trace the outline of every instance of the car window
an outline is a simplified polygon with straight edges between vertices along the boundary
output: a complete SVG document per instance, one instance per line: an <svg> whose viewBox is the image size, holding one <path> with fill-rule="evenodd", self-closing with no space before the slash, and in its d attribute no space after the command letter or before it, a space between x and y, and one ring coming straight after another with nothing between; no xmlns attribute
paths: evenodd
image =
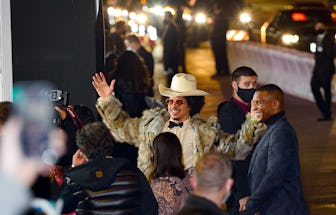
<svg viewBox="0 0 336 215"><path fill-rule="evenodd" d="M295 27L310 26L314 26L317 21L320 20L327 24L329 24L333 23L331 16L331 12L330 12L326 10L293 10L289 11L286 11L282 13L281 12L280 18L276 20L279 22L279 26Z"/></svg>

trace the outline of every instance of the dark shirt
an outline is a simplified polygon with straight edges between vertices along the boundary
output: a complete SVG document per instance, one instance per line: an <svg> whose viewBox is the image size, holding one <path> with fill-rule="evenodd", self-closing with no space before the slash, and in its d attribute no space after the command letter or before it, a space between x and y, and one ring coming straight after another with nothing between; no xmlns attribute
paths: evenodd
<svg viewBox="0 0 336 215"><path fill-rule="evenodd" d="M227 214L223 212L216 204L209 200L200 196L199 196L191 194L187 197L185 204L177 214L178 215L224 215Z"/></svg>

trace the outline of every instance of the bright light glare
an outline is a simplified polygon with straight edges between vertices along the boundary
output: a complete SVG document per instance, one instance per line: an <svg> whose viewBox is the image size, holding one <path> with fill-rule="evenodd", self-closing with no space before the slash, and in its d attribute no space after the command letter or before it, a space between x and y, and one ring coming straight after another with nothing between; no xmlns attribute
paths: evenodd
<svg viewBox="0 0 336 215"><path fill-rule="evenodd" d="M299 37L298 35L288 34L284 34L282 37L282 42L287 45L295 44L299 42Z"/></svg>
<svg viewBox="0 0 336 215"><path fill-rule="evenodd" d="M147 16L144 14L139 14L137 17L138 22L141 24L145 24L147 20Z"/></svg>
<svg viewBox="0 0 336 215"><path fill-rule="evenodd" d="M159 16L163 16L164 15L164 11L163 7L159 6L155 6L155 7L149 9L149 12Z"/></svg>
<svg viewBox="0 0 336 215"><path fill-rule="evenodd" d="M114 8L112 7L108 7L107 10L108 15L113 16L114 14Z"/></svg>
<svg viewBox="0 0 336 215"><path fill-rule="evenodd" d="M146 29L144 25L139 25L139 32L138 33L140 37L142 37L146 35L146 30L145 32Z"/></svg>
<svg viewBox="0 0 336 215"><path fill-rule="evenodd" d="M164 12L168 12L166 11L171 12L172 15L175 15L176 12L175 11L172 7L167 6L165 7L164 8Z"/></svg>
<svg viewBox="0 0 336 215"><path fill-rule="evenodd" d="M147 32L149 36L149 39L153 41L156 41L158 39L157 30L156 28L150 25L150 26L147 27Z"/></svg>
<svg viewBox="0 0 336 215"><path fill-rule="evenodd" d="M183 20L188 21L192 21L192 17L191 14L183 14L182 16Z"/></svg>
<svg viewBox="0 0 336 215"><path fill-rule="evenodd" d="M138 31L138 24L134 22L136 21L133 20L129 20L128 24L130 27L131 32L133 33L137 33Z"/></svg>
<svg viewBox="0 0 336 215"><path fill-rule="evenodd" d="M227 40L232 41L245 41L249 40L249 36L247 32L244 30L237 30L231 29L233 30L228 30L226 34L226 36Z"/></svg>
<svg viewBox="0 0 336 215"><path fill-rule="evenodd" d="M121 9L115 9L113 13L113 14L115 17L119 17L123 14L122 13Z"/></svg>
<svg viewBox="0 0 336 215"><path fill-rule="evenodd" d="M204 24L206 22L206 18L205 14L201 13L197 13L199 14L196 14L195 19L196 22L202 24Z"/></svg>
<svg viewBox="0 0 336 215"><path fill-rule="evenodd" d="M314 53L316 52L316 48L317 46L315 42L311 42L313 43L310 43L310 50L313 54Z"/></svg>
<svg viewBox="0 0 336 215"><path fill-rule="evenodd" d="M132 20L136 20L137 18L137 14L134 12L130 12L129 14L129 18Z"/></svg>
<svg viewBox="0 0 336 215"><path fill-rule="evenodd" d="M240 21L243 23L248 23L252 20L250 14L246 12L243 12L240 16Z"/></svg>
<svg viewBox="0 0 336 215"><path fill-rule="evenodd" d="M121 13L123 17L127 18L128 16L128 12L125 8L124 11L123 9Z"/></svg>

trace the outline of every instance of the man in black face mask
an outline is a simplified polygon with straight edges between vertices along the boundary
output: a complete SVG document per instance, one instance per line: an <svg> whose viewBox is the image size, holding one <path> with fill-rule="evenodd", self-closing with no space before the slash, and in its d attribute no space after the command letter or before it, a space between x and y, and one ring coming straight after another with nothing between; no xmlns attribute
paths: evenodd
<svg viewBox="0 0 336 215"><path fill-rule="evenodd" d="M257 86L257 75L255 71L249 67L244 66L236 68L232 74L232 86L233 90L231 99L229 101L225 101L220 104L217 109L218 119L221 129L225 132L235 134L241 127L241 126L245 120L245 115L249 112L250 108L250 103L252 99L254 93ZM229 213L233 215L239 215L239 211L240 207L246 203L247 199L246 197L250 195L247 180L247 175L250 159L249 155L245 160L237 161L232 161L233 171L233 177L235 181L234 186L232 190L232 194L227 202L227 208Z"/></svg>
<svg viewBox="0 0 336 215"><path fill-rule="evenodd" d="M333 35L327 32L325 24L321 21L318 21L315 25L315 30L317 34L316 43L315 64L311 81L311 87L317 106L322 114L322 118L318 118L318 121L328 121L332 120L331 115L331 83L334 72L335 74L334 57L334 40ZM324 94L323 96L321 92L322 87Z"/></svg>

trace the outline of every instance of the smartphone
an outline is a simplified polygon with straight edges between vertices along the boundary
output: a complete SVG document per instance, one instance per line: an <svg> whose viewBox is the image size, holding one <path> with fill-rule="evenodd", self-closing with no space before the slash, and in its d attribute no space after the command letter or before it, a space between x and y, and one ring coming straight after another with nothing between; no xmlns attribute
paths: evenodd
<svg viewBox="0 0 336 215"><path fill-rule="evenodd" d="M50 90L52 86L50 83L41 81L34 81L29 82L18 82L14 84L13 91L14 115L22 120L23 124L23 129L20 136L23 150L26 156L40 158L48 164L54 164L57 160L57 154L51 149L49 136L51 131L54 127L52 121L54 110L52 103L47 94Z"/></svg>

